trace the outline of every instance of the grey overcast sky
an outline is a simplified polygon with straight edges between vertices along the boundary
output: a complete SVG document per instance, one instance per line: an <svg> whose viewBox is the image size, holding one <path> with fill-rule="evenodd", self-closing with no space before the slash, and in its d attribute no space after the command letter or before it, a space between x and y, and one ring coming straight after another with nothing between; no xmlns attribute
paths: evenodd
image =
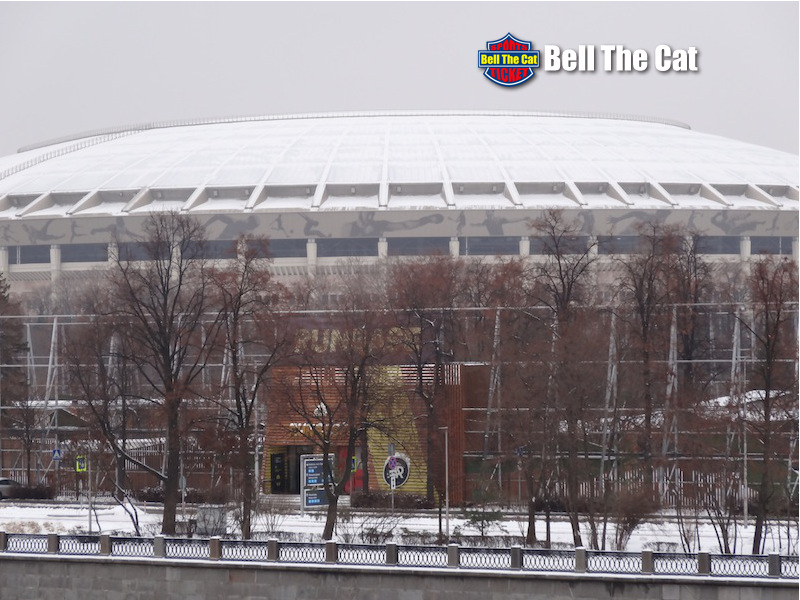
<svg viewBox="0 0 800 600"><path fill-rule="evenodd" d="M0 157L26 145L91 130L146 122L214 117L333 111L425 109L540 110L629 113L684 121L695 129L798 154L799 27L798 2L599 2L289 3L255 2L29 3L0 1ZM546 43L572 49L585 44L618 44L646 50L652 59L656 45L699 49L699 73L658 73L653 67L641 73L594 73L538 72L534 80L512 89L489 83L478 66L478 51L509 32L541 49Z"/></svg>

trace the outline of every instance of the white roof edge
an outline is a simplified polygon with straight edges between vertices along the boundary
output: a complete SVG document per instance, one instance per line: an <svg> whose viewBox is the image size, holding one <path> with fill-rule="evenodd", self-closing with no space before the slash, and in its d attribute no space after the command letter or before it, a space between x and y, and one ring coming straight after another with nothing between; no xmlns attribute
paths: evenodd
<svg viewBox="0 0 800 600"><path fill-rule="evenodd" d="M692 129L689 125L680 121L655 117L617 113L602 113L567 111L501 111L479 110L410 110L408 111L369 111L306 113L295 113L272 115L206 118L157 122L149 122L136 125L102 129L65 136L33 144L19 148L17 152L21 153L51 146L95 137L133 133L155 129L260 121L271 121L313 119L326 119L364 117L410 116L509 116L567 118L618 120L658 124L688 129Z"/></svg>

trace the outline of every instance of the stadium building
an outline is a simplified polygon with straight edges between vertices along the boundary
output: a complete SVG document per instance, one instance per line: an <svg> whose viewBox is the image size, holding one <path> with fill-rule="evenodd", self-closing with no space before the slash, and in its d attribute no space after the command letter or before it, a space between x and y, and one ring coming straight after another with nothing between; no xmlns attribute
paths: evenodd
<svg viewBox="0 0 800 600"><path fill-rule="evenodd" d="M579 246L592 248L611 273L614 256L636 252L640 223L659 222L699 236L700 249L709 261L736 266L761 253L798 257L798 156L696 132L679 123L615 115L451 112L447 113L374 113L303 115L157 124L94 133L28 148L0 160L0 268L16 293L59 282L73 285L104 272L118 250L133 258L144 256L136 241L150 212L173 210L192 216L206 227L208 259L226 259L237 250L233 241L244 234L269 238L274 274L283 277L334 272L345 258L375 263L383 258L437 254L460 256L544 256L544 247L531 223L553 208L580 226ZM493 385L487 364L448 364L446 388L452 498L457 502L468 495L467 462L486 454ZM280 409L266 429L262 464L266 492L299 494L301 456L315 451L300 435L305 425ZM56 317L27 324L28 373L38 373L44 407L48 407L59 345L56 329L68 325ZM406 489L423 491L426 472L424 410L412 403L403 410L414 417L402 432L413 471ZM382 478L387 440L375 435L368 443L368 459L353 465L355 490L366 477L373 489L388 490ZM82 433L86 425L60 405L52 405L58 414L42 435L46 458L51 447ZM163 441L154 432L141 432L142 460L160 460ZM412 371L393 364L386 369L400 389L414 390ZM18 463L19 448L10 448L6 439L0 453L0 469ZM215 469L198 468L191 485L209 485ZM507 481L508 488L520 490L520 479Z"/></svg>
<svg viewBox="0 0 800 600"><path fill-rule="evenodd" d="M445 253L456 255L535 255L542 252L529 224L545 210L557 207L580 223L587 240L594 240L600 256L627 253L635 245L637 223L655 221L678 225L702 235L701 251L720 260L735 261L762 252L798 257L798 156L697 132L680 123L616 115L490 112L450 112L446 113L367 113L302 115L152 124L94 133L22 149L18 154L0 158L0 272L6 273L14 291L26 291L44 283L90 276L108 264L112 240L121 240L135 257L135 240L148 213L171 209L194 216L206 226L209 258L224 258L236 250L230 242L243 234L269 237L275 274L289 276L310 272L330 272L342 258L359 257L367 262L384 257Z"/></svg>

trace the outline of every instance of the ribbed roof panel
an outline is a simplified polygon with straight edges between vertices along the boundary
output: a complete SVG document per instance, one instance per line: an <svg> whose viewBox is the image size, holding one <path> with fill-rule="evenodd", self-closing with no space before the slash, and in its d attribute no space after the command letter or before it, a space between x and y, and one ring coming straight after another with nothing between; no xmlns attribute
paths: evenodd
<svg viewBox="0 0 800 600"><path fill-rule="evenodd" d="M378 184L384 186L415 182L441 183L446 196L456 182L497 184L590 182L610 184L624 182L779 185L798 186L798 156L700 133L674 123L613 115L586 116L531 113L364 113L218 120L213 122L148 125L105 132L37 148L0 159L0 197L161 188L198 189L215 185L253 187L272 184L310 186ZM327 205L345 209L347 201L343 196ZM17 215L7 208L1 218L26 218L29 214ZM315 206L324 209L324 191L319 191ZM459 208L459 196L456 192L451 208ZM496 208L506 208L509 202L503 197ZM469 209L475 198L461 202ZM490 196L481 205L491 204Z"/></svg>

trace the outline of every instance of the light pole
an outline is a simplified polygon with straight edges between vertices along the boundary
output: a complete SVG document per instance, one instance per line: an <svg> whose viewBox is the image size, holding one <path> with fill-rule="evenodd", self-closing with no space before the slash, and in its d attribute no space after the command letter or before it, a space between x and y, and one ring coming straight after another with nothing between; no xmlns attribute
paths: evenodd
<svg viewBox="0 0 800 600"><path fill-rule="evenodd" d="M3 414L2 407L3 409L2 400L2 382L3 372L1 367L0 369L0 474L2 474L4 465L3 456L3 427L2 418Z"/></svg>
<svg viewBox="0 0 800 600"><path fill-rule="evenodd" d="M446 537L449 544L450 539L450 529L449 524L450 520L449 497L449 436L448 438L449 428L445 426L438 428L444 431L445 443L445 500L446 522Z"/></svg>

